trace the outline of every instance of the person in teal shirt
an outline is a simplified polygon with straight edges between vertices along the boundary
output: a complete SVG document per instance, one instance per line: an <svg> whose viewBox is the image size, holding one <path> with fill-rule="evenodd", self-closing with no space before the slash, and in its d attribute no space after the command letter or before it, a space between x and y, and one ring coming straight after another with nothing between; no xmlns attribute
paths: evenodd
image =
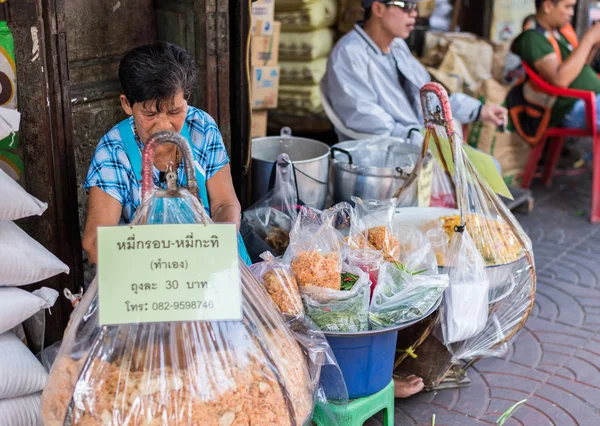
<svg viewBox="0 0 600 426"><path fill-rule="evenodd" d="M162 131L171 131L179 133L187 139L192 149L196 175L199 186L199 196L212 219L216 222L240 224L241 208L233 187L228 156L219 130L213 118L205 112L188 104L188 100L196 84L196 73L193 59L187 51L170 43L158 42L135 48L125 55L120 63L119 76L123 90L120 99L122 108L129 117L111 129L100 141L95 151L84 186L89 192L87 216L83 238L83 247L92 263L97 263L97 227L131 222L141 202L141 155L145 144L152 134ZM169 144L156 148L153 175L156 187L165 187L165 172L169 169L178 169L178 185L183 186L186 182L185 170L175 145ZM247 264L251 263L241 237L239 243L240 255Z"/></svg>

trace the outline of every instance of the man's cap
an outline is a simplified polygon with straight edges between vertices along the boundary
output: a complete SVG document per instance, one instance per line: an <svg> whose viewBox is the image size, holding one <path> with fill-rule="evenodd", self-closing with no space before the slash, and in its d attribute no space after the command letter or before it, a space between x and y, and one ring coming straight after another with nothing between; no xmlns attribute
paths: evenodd
<svg viewBox="0 0 600 426"><path fill-rule="evenodd" d="M390 0L362 0L362 7L366 9L372 7L370 6L376 2L385 3ZM403 0L410 3L417 3L425 1L428 1L426 0Z"/></svg>

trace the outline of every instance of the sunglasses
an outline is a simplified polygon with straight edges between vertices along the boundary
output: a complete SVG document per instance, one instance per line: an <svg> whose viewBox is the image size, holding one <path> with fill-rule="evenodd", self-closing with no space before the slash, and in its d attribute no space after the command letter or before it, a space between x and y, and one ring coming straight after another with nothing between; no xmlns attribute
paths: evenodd
<svg viewBox="0 0 600 426"><path fill-rule="evenodd" d="M388 6L396 6L401 8L404 12L409 13L413 11L416 11L418 6L417 3L413 2L399 1L389 1L385 3Z"/></svg>

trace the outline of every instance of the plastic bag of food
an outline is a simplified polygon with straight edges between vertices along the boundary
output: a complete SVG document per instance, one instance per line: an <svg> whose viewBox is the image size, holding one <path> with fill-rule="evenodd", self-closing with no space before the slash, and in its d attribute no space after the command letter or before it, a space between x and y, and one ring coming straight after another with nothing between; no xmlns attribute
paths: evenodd
<svg viewBox="0 0 600 426"><path fill-rule="evenodd" d="M94 280L75 311L71 324L66 332L43 395L42 411L45 426L94 424L167 425L301 425L311 418L314 396L309 367L310 360L300 347L265 292L244 263L240 260L243 317L242 321L180 322L100 326L98 322L99 309L98 282ZM142 203L134 220L134 225L149 224L150 218L161 219L165 223L211 223L201 203L190 191L180 188L148 191L145 178ZM154 135L146 145L144 156L144 169L152 166L153 149L158 143L175 142L184 153L189 187L195 189L190 148L185 140L171 131Z"/></svg>
<svg viewBox="0 0 600 426"><path fill-rule="evenodd" d="M398 260L400 248L399 241L393 234L393 221L396 205L396 198L384 201L374 200L362 200L356 197L351 198L355 204L355 217L354 234L350 236L348 242L351 248L371 248L382 252L386 261L392 262Z"/></svg>
<svg viewBox="0 0 600 426"><path fill-rule="evenodd" d="M342 259L340 243L340 236L333 226L333 218L313 209L303 207L290 234L290 246L284 257L285 261L291 263L292 270L299 286L310 286L340 290L340 282L339 277L342 270Z"/></svg>
<svg viewBox="0 0 600 426"><path fill-rule="evenodd" d="M523 327L534 305L536 281L535 266L530 239L497 194L509 194L500 176L494 176L496 169L493 159L468 147L455 131L448 98L444 88L432 82L421 89L421 101L427 133L423 145L424 151L428 148L453 179L456 210L423 208L419 213L423 218L435 222L426 232L437 254L440 272L449 274L450 285L444 296L441 311L441 335L455 361L501 354L507 347L506 343ZM445 253L438 251L444 238L439 228L444 229L446 245Z"/></svg>
<svg viewBox="0 0 600 426"><path fill-rule="evenodd" d="M272 189L260 200L243 213L243 218L254 230L274 251L278 255L283 255L289 244L289 233L298 215L299 205L298 192L293 165L286 154L281 154L278 158L274 167L275 176Z"/></svg>
<svg viewBox="0 0 600 426"><path fill-rule="evenodd" d="M385 328L417 320L431 313L440 303L443 293L448 288L449 279L448 275L426 275L416 272L410 273L401 264L385 263L381 268L369 310L369 320L372 329Z"/></svg>
<svg viewBox="0 0 600 426"><path fill-rule="evenodd" d="M368 330L368 314L370 294L370 282L367 274L355 266L344 265L343 273L337 277L339 290L309 285L300 287L306 314L324 331L345 332L354 332Z"/></svg>
<svg viewBox="0 0 600 426"><path fill-rule="evenodd" d="M272 254L267 252L260 256L265 261L252 265L250 269L259 282L263 283L263 286L273 301L284 316L284 318L302 316L304 313L301 296L296 279L291 271L291 267L280 259L274 258Z"/></svg>

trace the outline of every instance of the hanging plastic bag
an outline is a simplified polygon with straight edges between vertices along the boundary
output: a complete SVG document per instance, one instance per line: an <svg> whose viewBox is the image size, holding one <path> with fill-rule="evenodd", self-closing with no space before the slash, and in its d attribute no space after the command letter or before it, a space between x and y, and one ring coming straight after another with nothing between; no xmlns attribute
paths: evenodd
<svg viewBox="0 0 600 426"><path fill-rule="evenodd" d="M275 255L283 255L289 244L289 234L297 217L301 203L298 198L298 191L295 176L294 167L287 154L281 154L275 163L273 170L275 175L272 189L260 200L243 213L244 221L274 250Z"/></svg>
<svg viewBox="0 0 600 426"><path fill-rule="evenodd" d="M427 315L438 306L444 292L448 288L449 279L447 275L424 275L408 272L398 264L384 263L379 273L378 284L375 289L369 310L369 319L372 329L386 328L417 320Z"/></svg>
<svg viewBox="0 0 600 426"><path fill-rule="evenodd" d="M420 91L427 134L422 148L426 153L430 142L440 162L452 176L455 189L456 212L423 209L420 213L432 221L426 232L438 256L440 271L449 274L451 284L445 294L440 314L441 324L440 336L452 354L454 361L478 359L482 357L502 354L508 343L524 325L532 310L535 298L536 274L531 242L516 219L495 192L506 192L501 180L492 176L496 169L491 159L465 145L454 130L450 107L446 92L440 85L431 82ZM440 242L444 240L448 244L444 254L438 252ZM415 168L418 175L422 160ZM432 212L440 212L438 217L432 217ZM446 233L444 238L440 228Z"/></svg>
<svg viewBox="0 0 600 426"><path fill-rule="evenodd" d="M240 260L243 317L242 321L184 322L98 326L98 281L94 280L75 311L72 322L65 335L43 395L43 418L46 426L94 424L167 425L303 425L311 418L314 398L307 358L265 292L244 263ZM211 223L198 199L191 159L191 149L185 140L173 132L163 132L153 136L146 144L144 159L143 201L134 220L134 225L154 223ZM158 143L176 142L184 154L189 190L172 187L177 177L168 175L167 190L150 189L152 184L150 173L154 149Z"/></svg>
<svg viewBox="0 0 600 426"><path fill-rule="evenodd" d="M354 332L368 330L368 311L370 295L370 282L367 274L358 268L344 264L344 274L338 275L339 290L308 285L300 287L306 313L323 331L344 332ZM342 289L342 282L347 286L348 290ZM351 280L344 282L347 278Z"/></svg>
<svg viewBox="0 0 600 426"><path fill-rule="evenodd" d="M393 234L393 221L397 200L394 198L386 201L372 200L362 200L356 197L351 198L355 204L355 234L351 235L348 241L351 248L371 248L382 252L386 261L392 262L398 260L400 252L400 247L398 239Z"/></svg>
<svg viewBox="0 0 600 426"><path fill-rule="evenodd" d="M283 318L303 316L304 312L300 293L296 279L293 274L290 266L279 259L274 258L272 254L267 252L260 256L265 261L252 265L250 269L259 282L261 282L273 301L284 316Z"/></svg>

